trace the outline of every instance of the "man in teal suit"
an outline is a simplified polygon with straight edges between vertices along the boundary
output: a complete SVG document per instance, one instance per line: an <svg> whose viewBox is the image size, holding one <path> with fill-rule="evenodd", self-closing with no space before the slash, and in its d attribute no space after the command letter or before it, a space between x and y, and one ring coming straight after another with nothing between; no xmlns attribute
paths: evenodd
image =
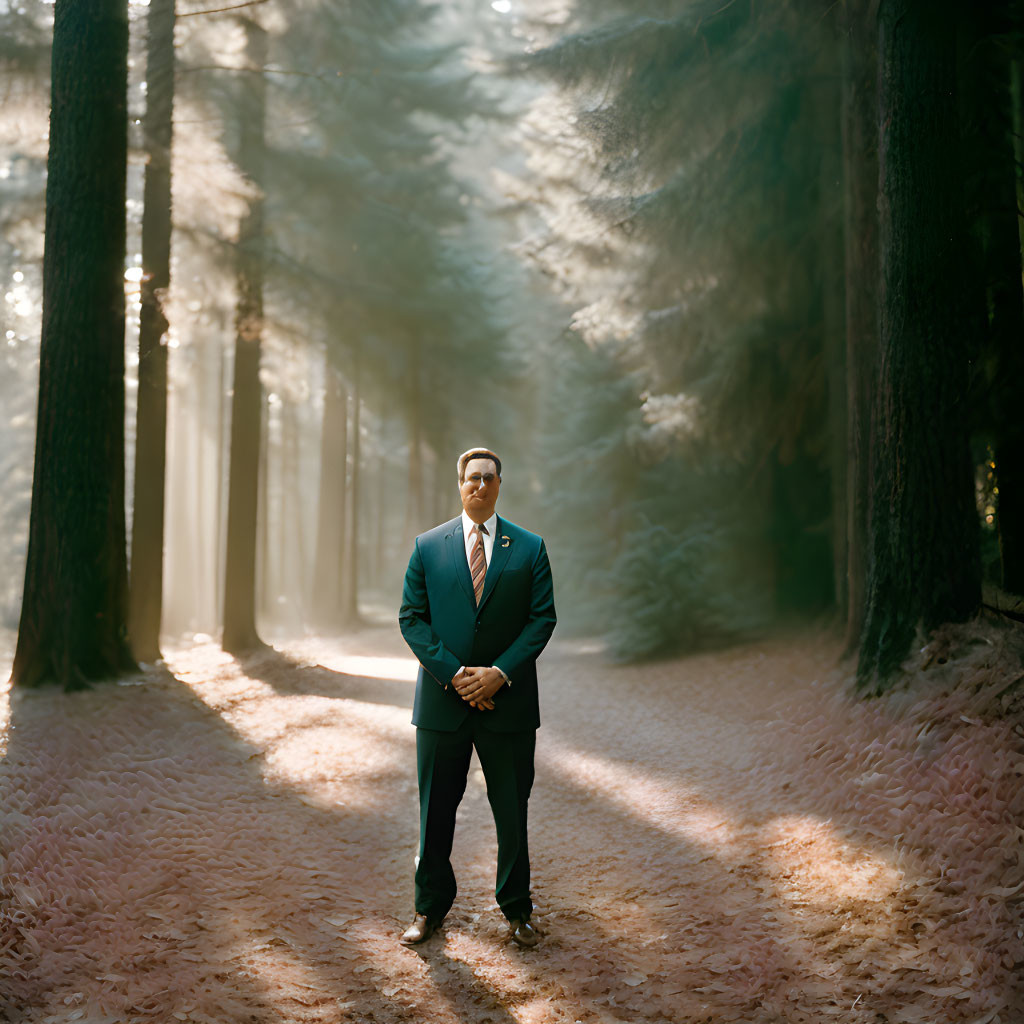
<svg viewBox="0 0 1024 1024"><path fill-rule="evenodd" d="M420 847L415 879L415 919L400 940L408 945L426 940L438 927L454 902L457 886L450 860L457 807L464 793L472 750L477 749L498 836L496 896L514 941L523 946L535 946L538 937L529 919L532 911L526 810L534 775L535 738L539 720L536 660L551 636L556 621L550 565L542 538L496 515L495 508L501 481L501 460L492 450L474 447L457 460L463 515L418 536L406 573L399 619L403 636L420 663L412 720L417 729L417 757L420 803Z"/></svg>

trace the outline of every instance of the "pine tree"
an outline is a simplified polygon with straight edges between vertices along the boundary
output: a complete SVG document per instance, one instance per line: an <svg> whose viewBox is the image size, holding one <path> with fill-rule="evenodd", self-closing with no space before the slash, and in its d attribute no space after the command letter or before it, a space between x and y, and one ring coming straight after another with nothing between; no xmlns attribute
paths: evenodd
<svg viewBox="0 0 1024 1024"><path fill-rule="evenodd" d="M161 655L159 642L162 602L167 395L167 350L164 336L169 326L164 311L164 297L170 284L171 228L171 154L175 56L174 51L175 0L152 0L148 12L148 31L144 131L147 162L145 171L142 252L141 306L139 332L139 373L130 578L129 632L134 655L143 662L154 662Z"/></svg>
<svg viewBox="0 0 1024 1024"><path fill-rule="evenodd" d="M267 159L268 299L281 326L291 323L325 349L330 385L360 396L351 406L365 433L396 417L405 420L404 454L410 491L403 521L394 525L394 537L408 538L426 527L424 463L448 460L449 437L473 418L458 395L475 377L502 380L508 367L496 311L500 272L490 268L484 242L471 237L468 209L473 197L472 187L460 181L437 139L454 135L469 115L491 113L431 27L429 13L418 3L390 0L377 6L353 9L317 8L298 13L274 45L278 63L309 69L273 84L280 109L304 111L297 128L276 130L271 117ZM362 540L356 525L363 503L355 423L346 432L347 455L331 454L339 439L334 397L325 402L321 492L314 612L323 625L355 615L358 563L355 554ZM343 496L345 515L327 513ZM344 574L339 582L326 579L332 573ZM368 435L367 452L378 447Z"/></svg>
<svg viewBox="0 0 1024 1024"><path fill-rule="evenodd" d="M126 106L128 22L126 0L96 0L88 5L59 0L54 11L51 109L43 286L43 314L34 481L25 585L12 679L21 686L56 683L73 690L133 667L126 635L127 595L124 500L124 283L127 129Z"/></svg>
<svg viewBox="0 0 1024 1024"><path fill-rule="evenodd" d="M266 85L263 70L267 61L267 33L256 21L246 18L243 22L247 40L246 53L250 79L240 94L238 163L256 191L239 228L236 258L237 301L233 399L232 406L222 648L231 653L243 653L263 646L256 625L257 506L260 472L262 393L260 378L261 343L264 326L264 196Z"/></svg>
<svg viewBox="0 0 1024 1024"><path fill-rule="evenodd" d="M881 292L879 386L875 420L873 493L870 527L872 549L868 581L868 607L858 666L859 686L884 687L907 652L917 629L969 618L980 606L980 574L977 515L973 499L973 475L968 443L967 368L977 338L961 261L966 237L956 104L950 102L951 83L956 81L956 19L953 4L938 8L922 0L883 0L879 10L879 128Z"/></svg>

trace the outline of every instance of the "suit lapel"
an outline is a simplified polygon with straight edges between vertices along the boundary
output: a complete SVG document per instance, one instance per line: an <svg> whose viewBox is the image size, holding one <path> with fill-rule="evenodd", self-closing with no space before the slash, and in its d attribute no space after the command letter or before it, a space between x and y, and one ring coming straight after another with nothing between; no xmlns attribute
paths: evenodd
<svg viewBox="0 0 1024 1024"><path fill-rule="evenodd" d="M494 540L490 562L487 569L479 607L482 608L493 591L511 553L511 539L502 532L505 528L500 517L497 517L495 528L496 534Z"/></svg>
<svg viewBox="0 0 1024 1024"><path fill-rule="evenodd" d="M465 551L465 543L461 519L458 519L452 531L445 537L452 563L453 570L469 600L475 606L475 597Z"/></svg>

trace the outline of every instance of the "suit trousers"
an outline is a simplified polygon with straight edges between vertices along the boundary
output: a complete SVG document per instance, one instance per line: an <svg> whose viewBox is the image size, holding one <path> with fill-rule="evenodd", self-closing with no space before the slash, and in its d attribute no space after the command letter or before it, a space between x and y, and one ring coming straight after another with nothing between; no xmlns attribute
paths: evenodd
<svg viewBox="0 0 1024 1024"><path fill-rule="evenodd" d="M450 860L457 809L465 790L472 749L477 750L496 827L498 850L495 893L499 907L508 919L529 917L532 910L527 825L527 807L534 776L535 730L516 732L497 732L486 727L486 711L473 711L454 733L417 728L417 759L420 802L420 836L419 861L415 876L415 910L436 922L446 916L454 901L458 887Z"/></svg>

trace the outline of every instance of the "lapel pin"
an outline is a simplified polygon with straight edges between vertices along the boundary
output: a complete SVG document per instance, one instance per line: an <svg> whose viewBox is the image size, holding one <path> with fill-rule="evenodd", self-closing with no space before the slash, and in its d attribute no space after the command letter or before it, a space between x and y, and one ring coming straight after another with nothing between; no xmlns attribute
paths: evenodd
<svg viewBox="0 0 1024 1024"><path fill-rule="evenodd" d="M501 535L502 542L501 547L506 549L510 543L510 537L505 535Z"/></svg>

